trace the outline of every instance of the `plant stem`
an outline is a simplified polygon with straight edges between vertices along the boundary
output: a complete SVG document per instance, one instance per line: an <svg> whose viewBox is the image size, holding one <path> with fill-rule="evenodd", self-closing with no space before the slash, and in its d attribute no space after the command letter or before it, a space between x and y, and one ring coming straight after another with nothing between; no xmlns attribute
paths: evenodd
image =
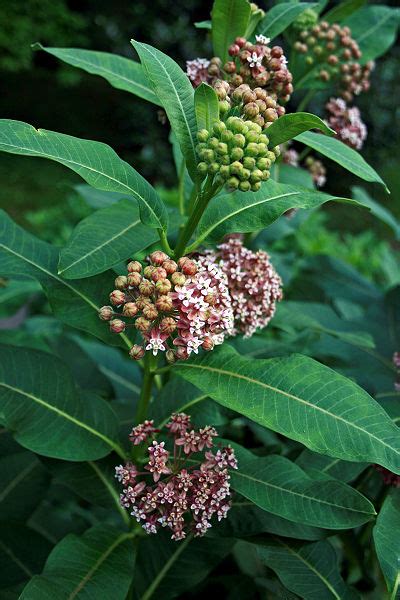
<svg viewBox="0 0 400 600"><path fill-rule="evenodd" d="M168 255L172 255L172 250L169 244L166 234L162 229L158 229L158 233L160 238L161 245L163 249Z"/></svg>
<svg viewBox="0 0 400 600"><path fill-rule="evenodd" d="M141 391L136 413L136 423L141 423L145 420L147 413L148 406L151 396L152 385L154 377L154 373L152 369L154 363L153 356L150 352L146 352L143 360L144 364L143 377Z"/></svg>
<svg viewBox="0 0 400 600"><path fill-rule="evenodd" d="M184 195L185 187L185 170L186 164L185 160L182 160L182 161L179 174L179 209L181 216L185 215L185 199Z"/></svg>

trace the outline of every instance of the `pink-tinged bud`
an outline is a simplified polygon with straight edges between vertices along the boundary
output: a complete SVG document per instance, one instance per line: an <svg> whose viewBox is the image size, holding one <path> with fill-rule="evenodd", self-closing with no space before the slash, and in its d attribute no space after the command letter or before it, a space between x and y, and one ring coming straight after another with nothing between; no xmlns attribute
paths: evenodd
<svg viewBox="0 0 400 600"><path fill-rule="evenodd" d="M164 333L172 334L171 333L176 330L177 325L175 319L171 317L166 317L160 321L160 330Z"/></svg>
<svg viewBox="0 0 400 600"><path fill-rule="evenodd" d="M228 52L230 56L236 56L239 54L240 50L240 49L239 45L235 44L233 44L229 47Z"/></svg>
<svg viewBox="0 0 400 600"><path fill-rule="evenodd" d="M140 346L135 344L130 350L129 353L130 357L135 360L139 360L144 357L145 352L144 348Z"/></svg>
<svg viewBox="0 0 400 600"><path fill-rule="evenodd" d="M124 321L123 321L119 319L114 319L110 321L110 331L114 333L122 333L125 329L126 325L125 325Z"/></svg>
<svg viewBox="0 0 400 600"><path fill-rule="evenodd" d="M173 302L170 296L166 294L159 297L156 301L156 308L161 312L169 312L172 310L173 306Z"/></svg>
<svg viewBox="0 0 400 600"><path fill-rule="evenodd" d="M280 58L282 57L284 53L282 47L278 46L274 46L271 50L271 57L274 58Z"/></svg>
<svg viewBox="0 0 400 600"><path fill-rule="evenodd" d="M144 317L140 317L135 321L135 325L136 329L137 329L143 333L148 332L151 326L151 322L145 318Z"/></svg>
<svg viewBox="0 0 400 600"><path fill-rule="evenodd" d="M143 309L143 315L148 319L152 321L157 318L158 314L158 310L156 308L153 304L149 303Z"/></svg>
<svg viewBox="0 0 400 600"><path fill-rule="evenodd" d="M164 261L162 265L163 269L164 268L168 275L172 275L173 273L177 271L178 266L176 262L170 259Z"/></svg>
<svg viewBox="0 0 400 600"><path fill-rule="evenodd" d="M186 360L190 357L186 348L182 346L178 346L176 350L175 355L177 360Z"/></svg>
<svg viewBox="0 0 400 600"><path fill-rule="evenodd" d="M129 302L124 305L122 313L124 317L134 317L138 312L138 307L136 303L132 302Z"/></svg>
<svg viewBox="0 0 400 600"><path fill-rule="evenodd" d="M142 269L142 266L140 262L136 261L132 261L128 263L127 268L128 273L134 273L132 272L140 273Z"/></svg>
<svg viewBox="0 0 400 600"><path fill-rule="evenodd" d="M122 290L126 288L127 284L127 277L125 276L118 276L115 280L115 288L119 290Z"/></svg>
<svg viewBox="0 0 400 600"><path fill-rule="evenodd" d="M236 66L235 62L231 61L227 61L229 62L226 62L223 68L224 71L229 74L232 74L236 72Z"/></svg>
<svg viewBox="0 0 400 600"><path fill-rule="evenodd" d="M185 284L186 280L185 274L177 272L171 275L171 280L174 286L182 286Z"/></svg>
<svg viewBox="0 0 400 600"><path fill-rule="evenodd" d="M138 296L140 297L136 298L136 304L139 310L143 310L144 307L152 301L147 297L143 296Z"/></svg>
<svg viewBox="0 0 400 600"><path fill-rule="evenodd" d="M155 289L154 283L145 279L140 283L139 287L140 293L145 296L149 296L153 294Z"/></svg>
<svg viewBox="0 0 400 600"><path fill-rule="evenodd" d="M146 278L150 279L152 274L155 269L156 268L152 265L147 265L149 266L146 266L143 273Z"/></svg>
<svg viewBox="0 0 400 600"><path fill-rule="evenodd" d="M114 306L118 306L123 305L126 299L124 292L123 292L119 290L115 290L110 294L109 299L110 297L110 301Z"/></svg>
<svg viewBox="0 0 400 600"><path fill-rule="evenodd" d="M169 348L166 352L166 359L169 364L174 364L172 363L176 362L176 356L174 351L170 349Z"/></svg>
<svg viewBox="0 0 400 600"><path fill-rule="evenodd" d="M241 49L246 43L246 38L242 37L237 37L235 40L235 44L237 44Z"/></svg>
<svg viewBox="0 0 400 600"><path fill-rule="evenodd" d="M159 294L164 295L169 293L172 287L171 283L168 279L164 279L156 282L156 290Z"/></svg>
<svg viewBox="0 0 400 600"><path fill-rule="evenodd" d="M113 312L113 308L110 306L104 306L99 309L98 315L101 320L105 321L109 321L112 317L114 313Z"/></svg>
<svg viewBox="0 0 400 600"><path fill-rule="evenodd" d="M166 270L162 267L156 267L152 273L151 277L154 282L158 282L159 281L164 280L167 278L167 274Z"/></svg>
<svg viewBox="0 0 400 600"><path fill-rule="evenodd" d="M138 287L142 280L142 277L140 273L136 272L133 272L129 274L127 278L127 282L129 287Z"/></svg>
<svg viewBox="0 0 400 600"><path fill-rule="evenodd" d="M181 268L184 275L188 276L192 276L196 274L197 270L197 266L195 262L190 260L187 260L182 266Z"/></svg>
<svg viewBox="0 0 400 600"><path fill-rule="evenodd" d="M169 259L168 255L161 251L155 251L149 257L152 264L156 266L161 266L163 262Z"/></svg>
<svg viewBox="0 0 400 600"><path fill-rule="evenodd" d="M206 351L210 351L213 350L214 346L214 343L212 339L210 338L205 338L202 344L202 348Z"/></svg>

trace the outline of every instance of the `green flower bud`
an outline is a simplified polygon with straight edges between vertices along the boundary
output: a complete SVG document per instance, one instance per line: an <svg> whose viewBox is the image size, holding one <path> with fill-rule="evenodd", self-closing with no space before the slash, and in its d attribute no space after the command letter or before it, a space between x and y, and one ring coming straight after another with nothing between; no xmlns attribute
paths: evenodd
<svg viewBox="0 0 400 600"><path fill-rule="evenodd" d="M252 184L255 183L259 182L263 180L263 171L259 170L260 169L256 169L254 170L253 170L250 176L250 181Z"/></svg>
<svg viewBox="0 0 400 600"><path fill-rule="evenodd" d="M243 166L240 162L236 161L230 165L230 173L233 175L239 175L241 172L243 168Z"/></svg>
<svg viewBox="0 0 400 600"><path fill-rule="evenodd" d="M230 167L228 166L223 165L220 167L219 174L222 179L226 180L229 178L230 174Z"/></svg>
<svg viewBox="0 0 400 600"><path fill-rule="evenodd" d="M200 143L201 142L206 142L208 139L210 135L208 131L206 129L202 129L197 133L197 137Z"/></svg>
<svg viewBox="0 0 400 600"><path fill-rule="evenodd" d="M243 168L242 167L241 173L240 171L239 178L242 180L248 180L250 177L251 173L249 169Z"/></svg>
<svg viewBox="0 0 400 600"><path fill-rule="evenodd" d="M261 186L261 182L256 182L251 185L251 191L255 192L260 190Z"/></svg>
<svg viewBox="0 0 400 600"><path fill-rule="evenodd" d="M249 130L246 134L245 136L246 140L247 143L252 142L258 142L258 139L259 135L256 131L252 130Z"/></svg>
<svg viewBox="0 0 400 600"><path fill-rule="evenodd" d="M246 127L247 125L249 129L251 131L257 132L259 134L261 133L262 129L260 125L258 123L250 121L250 125L249 126L247 121L246 123Z"/></svg>
<svg viewBox="0 0 400 600"><path fill-rule="evenodd" d="M244 192L250 191L251 187L251 186L250 182L246 180L247 181L241 181L239 184L239 189Z"/></svg>
<svg viewBox="0 0 400 600"><path fill-rule="evenodd" d="M205 176L207 173L208 167L207 163L203 162L199 162L197 166L197 170L200 175Z"/></svg>
<svg viewBox="0 0 400 600"><path fill-rule="evenodd" d="M222 142L228 143L232 143L234 136L234 135L230 130L226 129L226 130L222 132L221 137Z"/></svg>
<svg viewBox="0 0 400 600"><path fill-rule="evenodd" d="M262 143L266 145L268 145L269 141L269 138L264 134L260 134L258 139L258 143Z"/></svg>
<svg viewBox="0 0 400 600"><path fill-rule="evenodd" d="M208 166L208 170L209 174L214 175L218 172L220 167L218 163L217 162L213 162Z"/></svg>
<svg viewBox="0 0 400 600"><path fill-rule="evenodd" d="M196 145L196 150L199 155L201 151L207 148L207 144L205 143L200 143Z"/></svg>
<svg viewBox="0 0 400 600"><path fill-rule="evenodd" d="M238 161L242 159L244 154L244 152L242 148L238 147L235 147L231 150L230 155L231 159L235 161Z"/></svg>
<svg viewBox="0 0 400 600"><path fill-rule="evenodd" d="M246 139L244 135L239 133L233 136L233 144L238 147L243 149L246 143Z"/></svg>
<svg viewBox="0 0 400 600"><path fill-rule="evenodd" d="M271 160L268 158L264 157L257 159L257 168L261 170L269 169L271 165Z"/></svg>
<svg viewBox="0 0 400 600"><path fill-rule="evenodd" d="M226 127L225 123L221 121L218 121L214 123L213 128L213 132L216 136L220 136L222 133L226 128Z"/></svg>
<svg viewBox="0 0 400 600"><path fill-rule="evenodd" d="M232 117L232 121L229 127L229 129L235 133L240 134L240 133L244 133L245 128L243 120L238 117Z"/></svg>
<svg viewBox="0 0 400 600"><path fill-rule="evenodd" d="M264 170L263 172L262 170L263 176L263 181L265 181L269 179L270 175L270 171L268 170Z"/></svg>
<svg viewBox="0 0 400 600"><path fill-rule="evenodd" d="M226 143L222 142L220 142L217 147L216 149L216 153L220 155L224 155L228 154L228 147Z"/></svg>
<svg viewBox="0 0 400 600"><path fill-rule="evenodd" d="M209 149L206 149L201 152L200 157L202 160L208 163L212 163L213 162L215 158L215 154L213 150Z"/></svg>
<svg viewBox="0 0 400 600"><path fill-rule="evenodd" d="M254 158L249 156L245 156L243 160L243 165L246 169L250 169L251 171L255 168L256 162Z"/></svg>
<svg viewBox="0 0 400 600"><path fill-rule="evenodd" d="M223 115L230 110L230 103L226 100L222 100L218 102L219 106L219 111L221 115Z"/></svg>
<svg viewBox="0 0 400 600"><path fill-rule="evenodd" d="M219 159L220 164L225 166L226 165L230 165L231 161L231 156L230 158L229 154L225 154L227 155L220 156Z"/></svg>
<svg viewBox="0 0 400 600"><path fill-rule="evenodd" d="M279 146L275 146L272 150L273 154L274 152L275 157L279 157L281 153L280 147Z"/></svg>
<svg viewBox="0 0 400 600"><path fill-rule="evenodd" d="M240 182L239 182L238 178L234 177L230 177L227 182L227 186L228 190L234 191L234 190L238 189L239 185Z"/></svg>
<svg viewBox="0 0 400 600"><path fill-rule="evenodd" d="M275 162L276 157L274 153L275 152L269 151L267 153L267 158L269 158L272 163Z"/></svg>
<svg viewBox="0 0 400 600"><path fill-rule="evenodd" d="M248 144L245 149L245 155L250 156L256 157L258 155L259 151L258 144L252 142Z"/></svg>
<svg viewBox="0 0 400 600"><path fill-rule="evenodd" d="M211 137L208 141L208 147L212 149L216 149L219 143L219 139L215 137Z"/></svg>
<svg viewBox="0 0 400 600"><path fill-rule="evenodd" d="M263 157L267 156L268 154L268 148L265 144L261 143L262 144L258 144L258 156Z"/></svg>

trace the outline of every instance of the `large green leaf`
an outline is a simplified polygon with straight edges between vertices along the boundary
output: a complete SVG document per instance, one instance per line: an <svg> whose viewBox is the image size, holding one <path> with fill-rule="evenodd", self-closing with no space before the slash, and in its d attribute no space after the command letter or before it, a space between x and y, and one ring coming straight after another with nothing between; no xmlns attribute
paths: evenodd
<svg viewBox="0 0 400 600"><path fill-rule="evenodd" d="M156 232L141 223L139 211L136 204L126 198L109 207L97 211L80 222L74 230L66 246L61 250L58 274L68 279L85 278L103 272L129 257L133 257L135 253L149 246L158 239Z"/></svg>
<svg viewBox="0 0 400 600"><path fill-rule="evenodd" d="M291 208L303 208L308 209L317 207L326 202L334 200L344 202L349 202L349 200L307 189L303 189L296 186L281 184L270 179L268 182L264 183L258 192L237 192L220 195L212 199L199 224L197 244L206 239L218 240L228 233L235 232L242 233L256 231L264 228L274 222L278 217ZM353 206L361 206L359 203Z"/></svg>
<svg viewBox="0 0 400 600"><path fill-rule="evenodd" d="M329 542L322 541L311 544L302 544L291 541L281 540L275 536L262 542L258 542L257 546L258 556L268 567L275 571L282 583L290 590L306 600L354 600L359 596L345 584L340 573L336 552Z"/></svg>
<svg viewBox="0 0 400 600"><path fill-rule="evenodd" d="M328 127L324 121L314 114L305 112L298 112L284 115L271 124L268 128L267 134L269 139L269 145L273 147L284 143L292 139L296 136L311 129L318 129L328 135L335 135L335 131Z"/></svg>
<svg viewBox="0 0 400 600"><path fill-rule="evenodd" d="M194 95L195 109L197 125L198 130L205 129L210 131L215 121L219 120L219 107L218 98L214 89L203 81L196 89Z"/></svg>
<svg viewBox="0 0 400 600"><path fill-rule="evenodd" d="M325 136L312 132L307 131L295 137L296 140L312 148L321 154L329 158L357 176L367 181L380 183L385 187L386 191L389 191L385 183L378 174L364 159L358 152L349 147L339 140L334 138Z"/></svg>
<svg viewBox="0 0 400 600"><path fill-rule="evenodd" d="M56 248L34 237L15 224L4 211L0 211L0 271L3 276L10 276L21 275L25 277L32 277L39 281L47 295L54 313L58 318L67 324L90 333L98 337L108 344L132 346L126 334L116 335L110 333L105 323L100 321L98 317L98 310L102 305L107 303L107 290L111 290L115 274L107 273L82 281L68 282L57 274L58 257L59 253Z"/></svg>
<svg viewBox="0 0 400 600"><path fill-rule="evenodd" d="M42 50L75 67L80 68L89 73L101 76L105 79L114 87L134 94L157 105L161 105L145 75L142 66L137 62L121 56L104 52L73 48L56 48L44 47L40 44L34 44L33 49Z"/></svg>
<svg viewBox="0 0 400 600"><path fill-rule="evenodd" d="M324 14L323 19L329 23L339 23L344 19L350 17L353 13L357 11L365 4L366 4L367 0L343 0L340 4L335 6L331 10ZM361 13L357 12L357 16Z"/></svg>
<svg viewBox="0 0 400 600"><path fill-rule="evenodd" d="M157 96L166 112L172 128L181 148L190 176L194 181L197 177L196 162L197 126L194 105L194 90L187 76L173 59L151 46L132 40L132 43L139 55L141 62Z"/></svg>
<svg viewBox="0 0 400 600"><path fill-rule="evenodd" d="M228 50L229 46L234 42L236 37L245 35L251 13L250 3L246 0L215 0L213 6L211 15L212 19L212 38L214 55L220 58L224 62L229 59Z"/></svg>
<svg viewBox="0 0 400 600"><path fill-rule="evenodd" d="M340 481L349 482L353 480L364 470L368 467L368 463L350 462L318 454L308 449L304 449L295 462L298 465L311 476L318 474L336 478Z"/></svg>
<svg viewBox="0 0 400 600"><path fill-rule="evenodd" d="M0 150L14 154L46 158L59 162L77 173L93 187L106 191L121 192L133 197L138 201L143 223L154 228L165 228L167 223L167 214L164 206L153 187L130 165L118 157L114 150L104 143L77 138L63 134L36 128L20 121L0 119Z"/></svg>
<svg viewBox="0 0 400 600"><path fill-rule="evenodd" d="M397 30L400 24L400 9L382 5L371 5L363 8L344 21L343 24L351 27L352 36L357 42L362 52L361 61L364 65L367 61L375 59L384 54L396 40Z"/></svg>
<svg viewBox="0 0 400 600"><path fill-rule="evenodd" d="M72 461L91 460L103 457L114 450L123 456L123 452L116 441L118 424L115 415L109 405L103 400L92 394L81 395L74 383L69 372L60 360L46 353L22 348L0 346L0 413L3 415L5 426L12 431L17 442L26 448L43 455Z"/></svg>
<svg viewBox="0 0 400 600"><path fill-rule="evenodd" d="M391 228L394 233L397 240L400 240L400 223L390 211L385 206L374 200L363 188L356 186L352 186L352 194L354 198L369 208L372 214Z"/></svg>
<svg viewBox="0 0 400 600"><path fill-rule="evenodd" d="M379 513L373 533L374 542L379 562L384 575L389 592L391 600L397 600L400 596L400 539L399 535L400 525L400 489L393 489L386 498Z"/></svg>
<svg viewBox="0 0 400 600"><path fill-rule="evenodd" d="M284 2L274 6L268 11L263 19L259 24L256 31L257 34L261 34L273 39L285 30L305 9L315 7L317 3L299 2Z"/></svg>
<svg viewBox="0 0 400 600"><path fill-rule="evenodd" d="M44 469L40 462L33 453L24 451L3 456L0 460L0 478L1 482L0 501L0 512L2 520L15 520L24 521L33 511L42 499L48 478Z"/></svg>
<svg viewBox="0 0 400 600"><path fill-rule="evenodd" d="M375 514L373 505L361 494L349 486L333 479L327 479L323 481L311 477L303 471L300 467L283 456L271 455L264 457L248 457L248 453L244 453L235 445L235 451L238 461L238 471L231 471L231 484L232 488L265 510L288 520L308 525L332 529L345 529L358 526L372 519Z"/></svg>
<svg viewBox="0 0 400 600"><path fill-rule="evenodd" d="M65 537L52 551L41 575L33 577L20 596L21 600L69 600L75 599L98 600L112 598L116 600L125 600L133 576L135 557L135 552L132 540L134 533L124 533L108 526L100 525L85 532L81 537L71 534Z"/></svg>
<svg viewBox="0 0 400 600"><path fill-rule="evenodd" d="M349 380L310 358L299 355L276 359L256 360L240 356L232 348L226 345L194 361L186 361L175 365L174 370L218 402L273 430L299 441L312 450L342 459L363 462L376 462L400 474L400 431L380 406L365 391Z"/></svg>

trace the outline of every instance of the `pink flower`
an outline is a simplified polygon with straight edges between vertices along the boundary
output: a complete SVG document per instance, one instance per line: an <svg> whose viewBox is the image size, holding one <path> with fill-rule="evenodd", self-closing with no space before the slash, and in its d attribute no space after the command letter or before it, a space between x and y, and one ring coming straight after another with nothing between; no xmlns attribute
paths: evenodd
<svg viewBox="0 0 400 600"><path fill-rule="evenodd" d="M130 441L135 445L137 445L141 443L154 433L158 431L154 426L154 420L146 420L144 423L140 424L133 428L129 436Z"/></svg>
<svg viewBox="0 0 400 600"><path fill-rule="evenodd" d="M151 350L154 356L156 356L159 350L163 351L167 350L164 344L165 340L169 337L169 333L161 332L159 328L153 328L147 340L148 342L145 349L147 350Z"/></svg>
<svg viewBox="0 0 400 600"><path fill-rule="evenodd" d="M186 62L186 72L194 87L198 87L202 82L211 83L213 77L209 75L208 68L211 62L207 59L203 58L197 58Z"/></svg>
<svg viewBox="0 0 400 600"><path fill-rule="evenodd" d="M191 426L190 416L183 413L173 413L170 422L166 426L172 434L177 434L181 435L185 433L187 429Z"/></svg>
<svg viewBox="0 0 400 600"><path fill-rule="evenodd" d="M164 447L166 442L158 442L154 440L152 446L148 447L149 453L149 461L147 465L145 465L145 469L149 470L153 474L153 478L155 482L159 481L161 475L171 473L171 469L167 465L169 457L169 453Z"/></svg>
<svg viewBox="0 0 400 600"><path fill-rule="evenodd" d="M345 101L341 98L331 98L329 102L325 105L328 112L328 118L327 122L330 127L336 131L337 137L347 145L354 149L360 150L367 136L367 128L361 119L360 112L357 107L348 107Z"/></svg>

